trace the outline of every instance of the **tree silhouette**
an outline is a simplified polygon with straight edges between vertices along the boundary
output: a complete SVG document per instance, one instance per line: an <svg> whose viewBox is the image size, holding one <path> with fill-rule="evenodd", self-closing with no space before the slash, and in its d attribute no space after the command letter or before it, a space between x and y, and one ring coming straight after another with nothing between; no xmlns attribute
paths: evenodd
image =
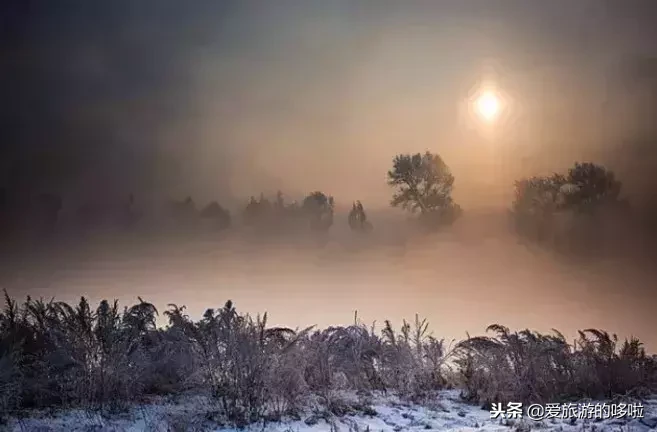
<svg viewBox="0 0 657 432"><path fill-rule="evenodd" d="M513 211L519 213L538 215L557 211L570 210L581 212L591 212L605 204L618 203L622 183L616 179L614 173L602 166L591 163L582 163L576 162L566 176L557 173L546 177L533 177L515 182L515 199L513 205Z"/></svg>
<svg viewBox="0 0 657 432"><path fill-rule="evenodd" d="M221 230L226 229L231 225L231 220L230 213L215 201L213 201L206 206L201 212L200 217L212 221L214 229Z"/></svg>
<svg viewBox="0 0 657 432"><path fill-rule="evenodd" d="M512 211L518 232L538 240L545 240L551 231L553 215L558 209L563 207L564 202L562 189L567 183L566 178L558 173L547 177L533 177L519 180L515 182L515 198L512 204Z"/></svg>
<svg viewBox="0 0 657 432"><path fill-rule="evenodd" d="M263 225L267 223L272 209L272 206L268 199L262 193L257 201L252 195L243 213L243 218L246 225L251 226Z"/></svg>
<svg viewBox="0 0 657 432"><path fill-rule="evenodd" d="M570 168L567 178L567 184L572 185L571 190L564 196L566 207L572 208L581 211L594 211L601 205L614 203L618 201L621 188L621 182L616 179L614 173L602 166L591 163L582 163L576 162L574 167Z"/></svg>
<svg viewBox="0 0 657 432"><path fill-rule="evenodd" d="M362 204L360 201L355 201L352 206L352 210L349 212L348 220L349 225L352 230L361 232L370 231L372 227L368 220Z"/></svg>
<svg viewBox="0 0 657 432"><path fill-rule="evenodd" d="M515 199L512 206L512 212L518 233L538 241L550 241L556 246L562 243L578 247L588 246L600 240L600 233L597 228L598 217L603 211L623 207L618 206L623 202L619 198L622 183L616 179L614 173L604 167L590 162L582 163L576 162L567 175L555 174L544 177L534 177L520 180L515 183Z"/></svg>
<svg viewBox="0 0 657 432"><path fill-rule="evenodd" d="M326 231L333 225L334 202L333 197L328 196L321 192L315 191L307 196L303 201L302 206L304 213L309 220L311 229L319 231Z"/></svg>
<svg viewBox="0 0 657 432"><path fill-rule="evenodd" d="M299 206L296 201L292 201L290 204L286 204L284 195L281 190L276 193L276 198L272 206L272 217L275 228L275 232L279 234L285 234L293 231L298 230L300 219L303 215Z"/></svg>
<svg viewBox="0 0 657 432"><path fill-rule="evenodd" d="M308 208L304 209L298 205L296 201L286 203L284 195L282 191L278 191L274 199L270 200L261 193L258 199L252 196L245 208L242 215L245 225L253 228L261 234L278 236L282 235L286 235L299 230L308 219L313 212L307 212Z"/></svg>
<svg viewBox="0 0 657 432"><path fill-rule="evenodd" d="M388 184L396 190L390 203L394 207L400 207L413 213L419 212L422 218L428 220L446 222L453 221L460 213L460 209L453 201L451 195L454 182L454 177L441 157L427 151L423 154L419 153L413 155L407 154L397 155L393 160L393 169L388 172Z"/></svg>
<svg viewBox="0 0 657 432"><path fill-rule="evenodd" d="M274 204L274 208L278 211L284 211L285 209L285 201L283 193L279 190L276 195L276 199Z"/></svg>

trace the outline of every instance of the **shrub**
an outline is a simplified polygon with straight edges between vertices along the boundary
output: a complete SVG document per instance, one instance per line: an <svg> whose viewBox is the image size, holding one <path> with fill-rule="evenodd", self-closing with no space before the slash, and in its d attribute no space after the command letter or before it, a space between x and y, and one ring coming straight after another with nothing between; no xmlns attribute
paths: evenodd
<svg viewBox="0 0 657 432"><path fill-rule="evenodd" d="M583 330L575 344L569 345L560 333L546 335L527 330L514 332L500 325L489 326L492 336L469 337L450 350L428 332L428 322L416 316L413 325L405 321L397 332L388 320L379 333L359 322L357 314L351 326L336 326L321 330L267 327L267 315L254 317L238 313L230 301L217 310L209 308L198 322L189 318L180 306L172 305L164 312L169 324L160 330L154 325L158 312L153 305L140 299L137 304L120 310L117 302L101 301L94 310L84 297L76 305L28 298L21 306L5 293L5 309L0 315L0 407L2 413L36 407L75 406L104 412L121 409L152 395L176 395L193 389L211 396L221 417L237 426L288 415L296 417L316 397L321 407L313 406L319 415L340 415L355 411L342 392L351 391L366 399L374 392L393 393L404 400L427 401L446 385L445 372L456 371L463 398L476 403L507 402L551 402L581 398L609 398L630 393L638 394L657 389L657 361L645 353L640 341L634 337L619 344L617 336L595 329Z"/></svg>

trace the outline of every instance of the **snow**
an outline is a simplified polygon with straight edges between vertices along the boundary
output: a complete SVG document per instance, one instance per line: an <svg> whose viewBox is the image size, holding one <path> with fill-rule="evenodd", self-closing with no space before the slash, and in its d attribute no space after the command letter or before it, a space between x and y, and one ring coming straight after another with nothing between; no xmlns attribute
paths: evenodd
<svg viewBox="0 0 657 432"><path fill-rule="evenodd" d="M491 413L476 406L466 404L459 400L458 391L444 391L434 400L423 405L404 403L393 397L383 397L373 398L371 406L376 413L332 417L327 420L308 412L299 420L285 420L277 423L255 424L245 428L245 432L331 432L335 431L354 432L444 431L461 432L527 431L532 430L567 432L583 431L600 432L646 432L657 429L657 399L649 399L643 402L645 410L643 419L576 420L564 419L554 419L542 421L491 419ZM38 431L74 432L81 431L133 432L203 431L226 432L236 432L240 429L219 426L211 420L214 409L212 402L205 397L187 397L175 403L162 401L136 406L127 413L114 415L107 418L82 410L69 410L53 414L33 413L27 418L10 420L8 430L17 432Z"/></svg>

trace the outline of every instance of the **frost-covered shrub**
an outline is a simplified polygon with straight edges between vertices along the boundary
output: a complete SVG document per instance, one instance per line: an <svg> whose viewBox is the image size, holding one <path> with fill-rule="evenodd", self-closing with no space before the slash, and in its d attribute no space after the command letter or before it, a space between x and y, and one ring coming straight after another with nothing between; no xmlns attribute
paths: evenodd
<svg viewBox="0 0 657 432"><path fill-rule="evenodd" d="M466 399L485 403L519 401L524 403L556 401L585 398L601 399L654 387L657 367L656 359L647 356L638 339L626 340L619 350L617 346L617 337L600 330L591 329L580 332L580 336L574 345L569 345L562 334L546 335L531 331L511 332L508 328L498 325L491 325L488 330L496 332L496 337L474 337L460 342L456 347L458 367L462 377L463 395Z"/></svg>
<svg viewBox="0 0 657 432"><path fill-rule="evenodd" d="M520 401L552 402L582 397L605 398L657 389L657 361L646 354L639 340L633 338L619 345L617 337L598 330L584 330L575 344L570 346L561 334L545 335L527 330L515 333L500 325L491 326L494 336L468 338L449 350L429 333L427 321L416 318L412 325L404 321L399 332L387 321L380 332L359 322L357 315L352 325L300 330L267 326L267 314L261 317L238 313L230 300L221 309L208 309L198 322L185 315L183 306L170 305L164 313L169 325L157 329L155 323L158 312L153 305L140 299L138 304L120 310L117 302L101 301L94 310L84 297L76 305L28 299L21 305L5 295L5 309L0 315L0 412L6 413L28 408L74 406L105 412L124 408L153 395L181 395L191 391L212 396L214 412L225 421L241 426L260 420L274 420L286 416L297 417L302 410L310 409L321 415L342 415L360 410L349 401L349 395L367 399L375 392L392 393L403 399L430 402L447 381L446 373L457 374L449 379L462 388L462 397L477 403Z"/></svg>

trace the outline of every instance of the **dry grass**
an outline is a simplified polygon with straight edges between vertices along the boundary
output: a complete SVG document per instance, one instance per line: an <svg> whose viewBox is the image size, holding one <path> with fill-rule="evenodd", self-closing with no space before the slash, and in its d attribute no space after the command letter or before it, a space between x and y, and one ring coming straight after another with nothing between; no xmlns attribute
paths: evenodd
<svg viewBox="0 0 657 432"><path fill-rule="evenodd" d="M387 320L380 334L354 316L354 324L320 330L267 327L267 315L254 317L238 313L230 301L217 310L208 309L200 321L192 321L180 306L172 305L164 313L170 324L162 330L154 326L158 312L152 304L142 301L121 311L117 303L102 301L94 310L83 297L77 305L28 299L20 305L6 294L4 310L0 317L0 412L13 413L32 408L77 406L102 415L155 395L179 395L191 390L212 396L221 421L241 426L258 421L297 416L302 409L310 407L319 415L341 415L367 409L367 397L374 392L392 393L406 400L429 401L436 391L454 383L463 389L463 397L479 404L495 401L554 401L582 398L607 398L656 389L656 359L647 355L636 338L619 344L617 338L599 330L583 330L577 343L569 345L561 334L545 335L530 331L512 332L501 325L490 326L495 336L470 338L455 345L451 350L429 333L427 321L417 318L396 331ZM363 399L355 404L344 399L345 391L355 392Z"/></svg>

